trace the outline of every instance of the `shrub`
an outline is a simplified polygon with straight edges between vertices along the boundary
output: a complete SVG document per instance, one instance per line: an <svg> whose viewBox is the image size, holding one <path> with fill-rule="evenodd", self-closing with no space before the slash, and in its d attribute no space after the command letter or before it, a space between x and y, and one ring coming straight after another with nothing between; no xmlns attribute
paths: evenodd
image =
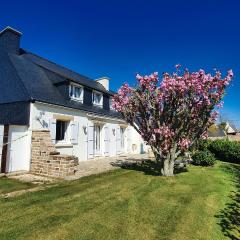
<svg viewBox="0 0 240 240"><path fill-rule="evenodd" d="M208 148L211 152L215 154L216 157L220 160L228 162L236 163L240 164L240 142L235 141L223 140L216 140L211 142Z"/></svg>
<svg viewBox="0 0 240 240"><path fill-rule="evenodd" d="M195 149L196 148L198 150L203 150L201 151L208 150L209 150L209 147L212 142L212 140L206 139L201 139L197 141Z"/></svg>
<svg viewBox="0 0 240 240"><path fill-rule="evenodd" d="M216 160L214 154L207 150L202 151L201 149L200 151L194 152L196 153L192 156L193 162L194 165L205 166L213 166Z"/></svg>

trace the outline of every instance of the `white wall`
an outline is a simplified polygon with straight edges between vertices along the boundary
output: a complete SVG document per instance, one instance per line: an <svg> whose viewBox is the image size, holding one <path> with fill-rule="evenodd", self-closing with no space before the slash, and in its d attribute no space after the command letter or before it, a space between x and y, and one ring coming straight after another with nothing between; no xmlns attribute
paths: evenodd
<svg viewBox="0 0 240 240"><path fill-rule="evenodd" d="M46 105L48 104L34 103L36 104L31 104L31 129L33 130L37 130L48 129L51 119L53 119L53 114L58 114L66 116L73 116L75 121L79 123L79 125L78 144L74 145L70 144L63 146L65 145L56 145L57 150L61 153L64 154L74 155L78 157L80 161L81 160L86 160L87 158L87 135L84 133L83 126L87 126L88 122L88 120L84 114L82 112L78 111L74 111L74 110L56 106ZM39 121L37 118L40 114L41 112L44 113Z"/></svg>
<svg viewBox="0 0 240 240"><path fill-rule="evenodd" d="M40 103L31 104L31 113L30 128L33 130L49 129L49 123L54 116L53 115L55 114L68 117L72 117L74 122L77 122L79 127L77 144L70 144L64 145L56 144L57 151L63 154L73 155L78 157L79 161L83 161L88 159L88 134L84 132L84 128L92 125L97 122L97 124L101 124L102 128L101 136L101 155L103 156L105 152L105 144L104 142L105 138L104 134L105 134L104 128L108 126L109 140L109 151L108 156L115 156L122 153L140 153L141 145L142 141L139 135L132 127L125 125L127 127L125 131L125 148L122 152L117 150L117 133L120 126L120 122L116 120L108 118L109 119L100 119L96 116L89 116L85 113L81 111L73 109L66 108L58 106ZM137 146L134 152L132 146L134 143ZM41 116L40 121L37 117Z"/></svg>
<svg viewBox="0 0 240 240"><path fill-rule="evenodd" d="M78 128L77 143L73 144L70 142L67 144L55 144L56 148L59 153L77 156L80 162L81 161L87 160L95 157L89 157L89 143L88 134L84 128L88 131L88 127L97 124L101 124L102 128L101 135L101 156L116 156L119 154L138 153L142 153L146 148L139 134L131 127L127 125L122 121L115 119L106 118L100 119L99 116L89 115L81 111L48 104L38 103L31 103L30 114L30 126L25 126L9 125L9 141L7 161L7 172L24 170L28 171L30 169L31 147L31 136L32 130L38 130L49 129L51 120L57 115L71 118L73 123L74 122L78 124ZM120 149L118 140L119 138L117 134L120 132L120 127L124 127L125 129L124 135L125 141L124 149ZM3 130L3 126L0 126L0 138L2 140ZM2 144L0 139L0 155L2 153L1 148ZM106 137L105 127L107 130L108 136ZM108 144L105 143L106 139Z"/></svg>

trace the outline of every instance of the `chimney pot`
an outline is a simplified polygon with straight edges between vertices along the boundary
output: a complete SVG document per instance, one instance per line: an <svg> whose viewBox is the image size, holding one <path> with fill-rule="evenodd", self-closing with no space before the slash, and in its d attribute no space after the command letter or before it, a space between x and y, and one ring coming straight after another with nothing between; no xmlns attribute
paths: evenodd
<svg viewBox="0 0 240 240"><path fill-rule="evenodd" d="M103 84L103 87L107 90L109 90L109 82L110 78L106 77L102 77L95 80L95 81L101 84L102 86Z"/></svg>

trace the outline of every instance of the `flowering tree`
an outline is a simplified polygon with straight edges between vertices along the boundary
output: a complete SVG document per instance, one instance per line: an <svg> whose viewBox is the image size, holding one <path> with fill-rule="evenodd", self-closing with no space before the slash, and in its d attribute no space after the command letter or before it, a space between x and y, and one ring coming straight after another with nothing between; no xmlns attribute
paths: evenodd
<svg viewBox="0 0 240 240"><path fill-rule="evenodd" d="M133 126L151 148L153 152L161 173L166 176L173 176L174 162L181 152L186 151L197 139L206 137L208 127L216 120L217 116L216 107L221 107L223 103L221 101L224 95L225 89L233 77L233 73L230 69L226 77L222 79L220 71L216 71L215 75L207 74L202 70L192 73L187 70L180 76L180 65L176 65L177 71L171 75L164 72L162 81L160 83L157 71L149 76L136 75L138 82L136 88L131 88L127 83L122 86L114 97L113 106L117 111L121 113L127 122Z"/></svg>

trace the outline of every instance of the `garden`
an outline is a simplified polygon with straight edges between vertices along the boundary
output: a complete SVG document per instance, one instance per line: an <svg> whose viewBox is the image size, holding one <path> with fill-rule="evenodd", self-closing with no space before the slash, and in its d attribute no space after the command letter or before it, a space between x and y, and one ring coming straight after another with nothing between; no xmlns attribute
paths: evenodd
<svg viewBox="0 0 240 240"><path fill-rule="evenodd" d="M239 163L240 155L235 154L240 150L240 143L224 140L213 141L205 140L199 142L193 150L193 164L188 164L186 168L175 172L175 176L170 178L159 176L159 172L155 168L154 162L146 162L139 165L125 166L120 169L98 175L86 177L78 180L68 182L62 181L53 184L49 183L46 188L36 192L27 192L19 196L9 197L0 197L0 240L29 239L51 240L68 239L185 239L213 239L217 240L228 239L239 239L240 229L240 167ZM32 188L33 184L22 183L12 179L0 178L0 192L3 193Z"/></svg>

